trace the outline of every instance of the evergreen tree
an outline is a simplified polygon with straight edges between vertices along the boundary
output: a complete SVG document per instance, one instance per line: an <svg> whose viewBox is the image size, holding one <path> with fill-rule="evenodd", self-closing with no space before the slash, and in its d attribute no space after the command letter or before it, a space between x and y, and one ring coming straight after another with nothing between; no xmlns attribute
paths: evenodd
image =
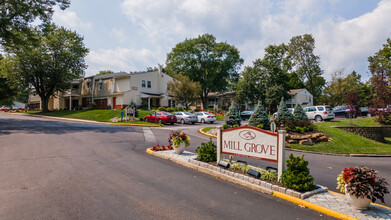
<svg viewBox="0 0 391 220"><path fill-rule="evenodd" d="M279 107L277 118L277 119L280 124L285 124L286 120L287 121L293 122L295 118L294 117L290 110L287 107L283 97L282 96L281 101Z"/></svg>
<svg viewBox="0 0 391 220"><path fill-rule="evenodd" d="M232 126L236 125L240 126L241 124L241 119L239 113L237 109L234 105L231 105L227 114L228 120L226 123L230 126L232 127Z"/></svg>
<svg viewBox="0 0 391 220"><path fill-rule="evenodd" d="M269 130L270 128L270 122L268 116L265 111L261 104L259 103L256 107L253 114L250 118L249 121L249 125L252 126L257 127L258 125L262 125L262 128L266 130Z"/></svg>
<svg viewBox="0 0 391 220"><path fill-rule="evenodd" d="M294 116L295 120L308 120L308 118L300 104L297 104L295 107L294 112Z"/></svg>

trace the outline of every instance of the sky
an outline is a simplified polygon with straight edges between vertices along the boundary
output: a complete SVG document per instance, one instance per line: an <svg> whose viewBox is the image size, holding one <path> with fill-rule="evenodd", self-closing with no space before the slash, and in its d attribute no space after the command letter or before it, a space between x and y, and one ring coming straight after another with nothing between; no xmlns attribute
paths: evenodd
<svg viewBox="0 0 391 220"><path fill-rule="evenodd" d="M205 33L213 34L219 42L225 42L234 46L239 50L245 66L251 66L256 59L263 58L265 48L272 44L288 43L292 37L304 34L311 34L315 39L315 55L320 56L321 67L326 80L330 80L333 73L341 70L346 75L354 70L362 76L362 81L366 81L369 77L367 58L381 49L387 38L391 38L391 0L245 0L109 0L71 0L71 6L64 11L57 8L52 20L58 25L74 30L84 37L84 44L91 50L86 59L88 66L86 76L96 75L100 70L124 71L128 72L143 71L150 67L155 67L159 64L165 65L167 55L176 44L190 38L195 38Z"/></svg>

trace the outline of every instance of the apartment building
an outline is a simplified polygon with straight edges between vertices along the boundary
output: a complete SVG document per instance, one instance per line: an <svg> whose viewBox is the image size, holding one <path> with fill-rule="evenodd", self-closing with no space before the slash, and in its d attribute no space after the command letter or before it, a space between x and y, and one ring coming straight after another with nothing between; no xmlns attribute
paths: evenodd
<svg viewBox="0 0 391 220"><path fill-rule="evenodd" d="M153 107L166 106L171 106L171 97L167 94L168 82L173 79L163 72L160 65L157 71L149 72L141 72L131 73L121 72L109 74L97 75L83 78L72 82L71 89L63 93L59 92L49 100L49 110L65 108L72 109L86 109L91 107L91 103L95 102L97 109L120 109L126 107L132 100L139 106L143 105L149 109ZM32 89L29 98L29 104L30 108L41 108L39 96L35 95Z"/></svg>

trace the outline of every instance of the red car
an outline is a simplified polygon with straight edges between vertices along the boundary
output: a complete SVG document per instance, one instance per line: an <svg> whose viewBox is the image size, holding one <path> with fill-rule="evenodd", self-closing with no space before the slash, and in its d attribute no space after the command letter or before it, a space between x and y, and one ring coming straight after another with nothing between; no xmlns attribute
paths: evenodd
<svg viewBox="0 0 391 220"><path fill-rule="evenodd" d="M153 113L144 117L144 121L147 122L163 124L170 123L172 126L177 120L176 116L168 112L162 112L158 111L160 112ZM156 118L155 116L156 114Z"/></svg>

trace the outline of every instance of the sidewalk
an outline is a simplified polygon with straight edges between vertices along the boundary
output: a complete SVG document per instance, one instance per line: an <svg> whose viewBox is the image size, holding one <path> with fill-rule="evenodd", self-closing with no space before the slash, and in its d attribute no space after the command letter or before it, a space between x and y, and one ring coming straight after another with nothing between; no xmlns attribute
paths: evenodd
<svg viewBox="0 0 391 220"><path fill-rule="evenodd" d="M336 218L341 219L391 219L391 208L375 204L371 204L368 210L360 210L352 209L349 204L348 204L344 195L328 191L316 194L304 199L300 199L287 194L288 190L286 192L276 191L270 188L268 188L262 185L254 178L243 178L241 179L234 175L228 175L227 171L203 162L196 161L195 159L197 155L194 153L185 151L182 155L174 154L174 150L158 151L157 152L147 149L148 153L158 157L172 161L179 164L204 173L218 177L224 180L232 182L263 193L271 194L275 196L315 210Z"/></svg>

